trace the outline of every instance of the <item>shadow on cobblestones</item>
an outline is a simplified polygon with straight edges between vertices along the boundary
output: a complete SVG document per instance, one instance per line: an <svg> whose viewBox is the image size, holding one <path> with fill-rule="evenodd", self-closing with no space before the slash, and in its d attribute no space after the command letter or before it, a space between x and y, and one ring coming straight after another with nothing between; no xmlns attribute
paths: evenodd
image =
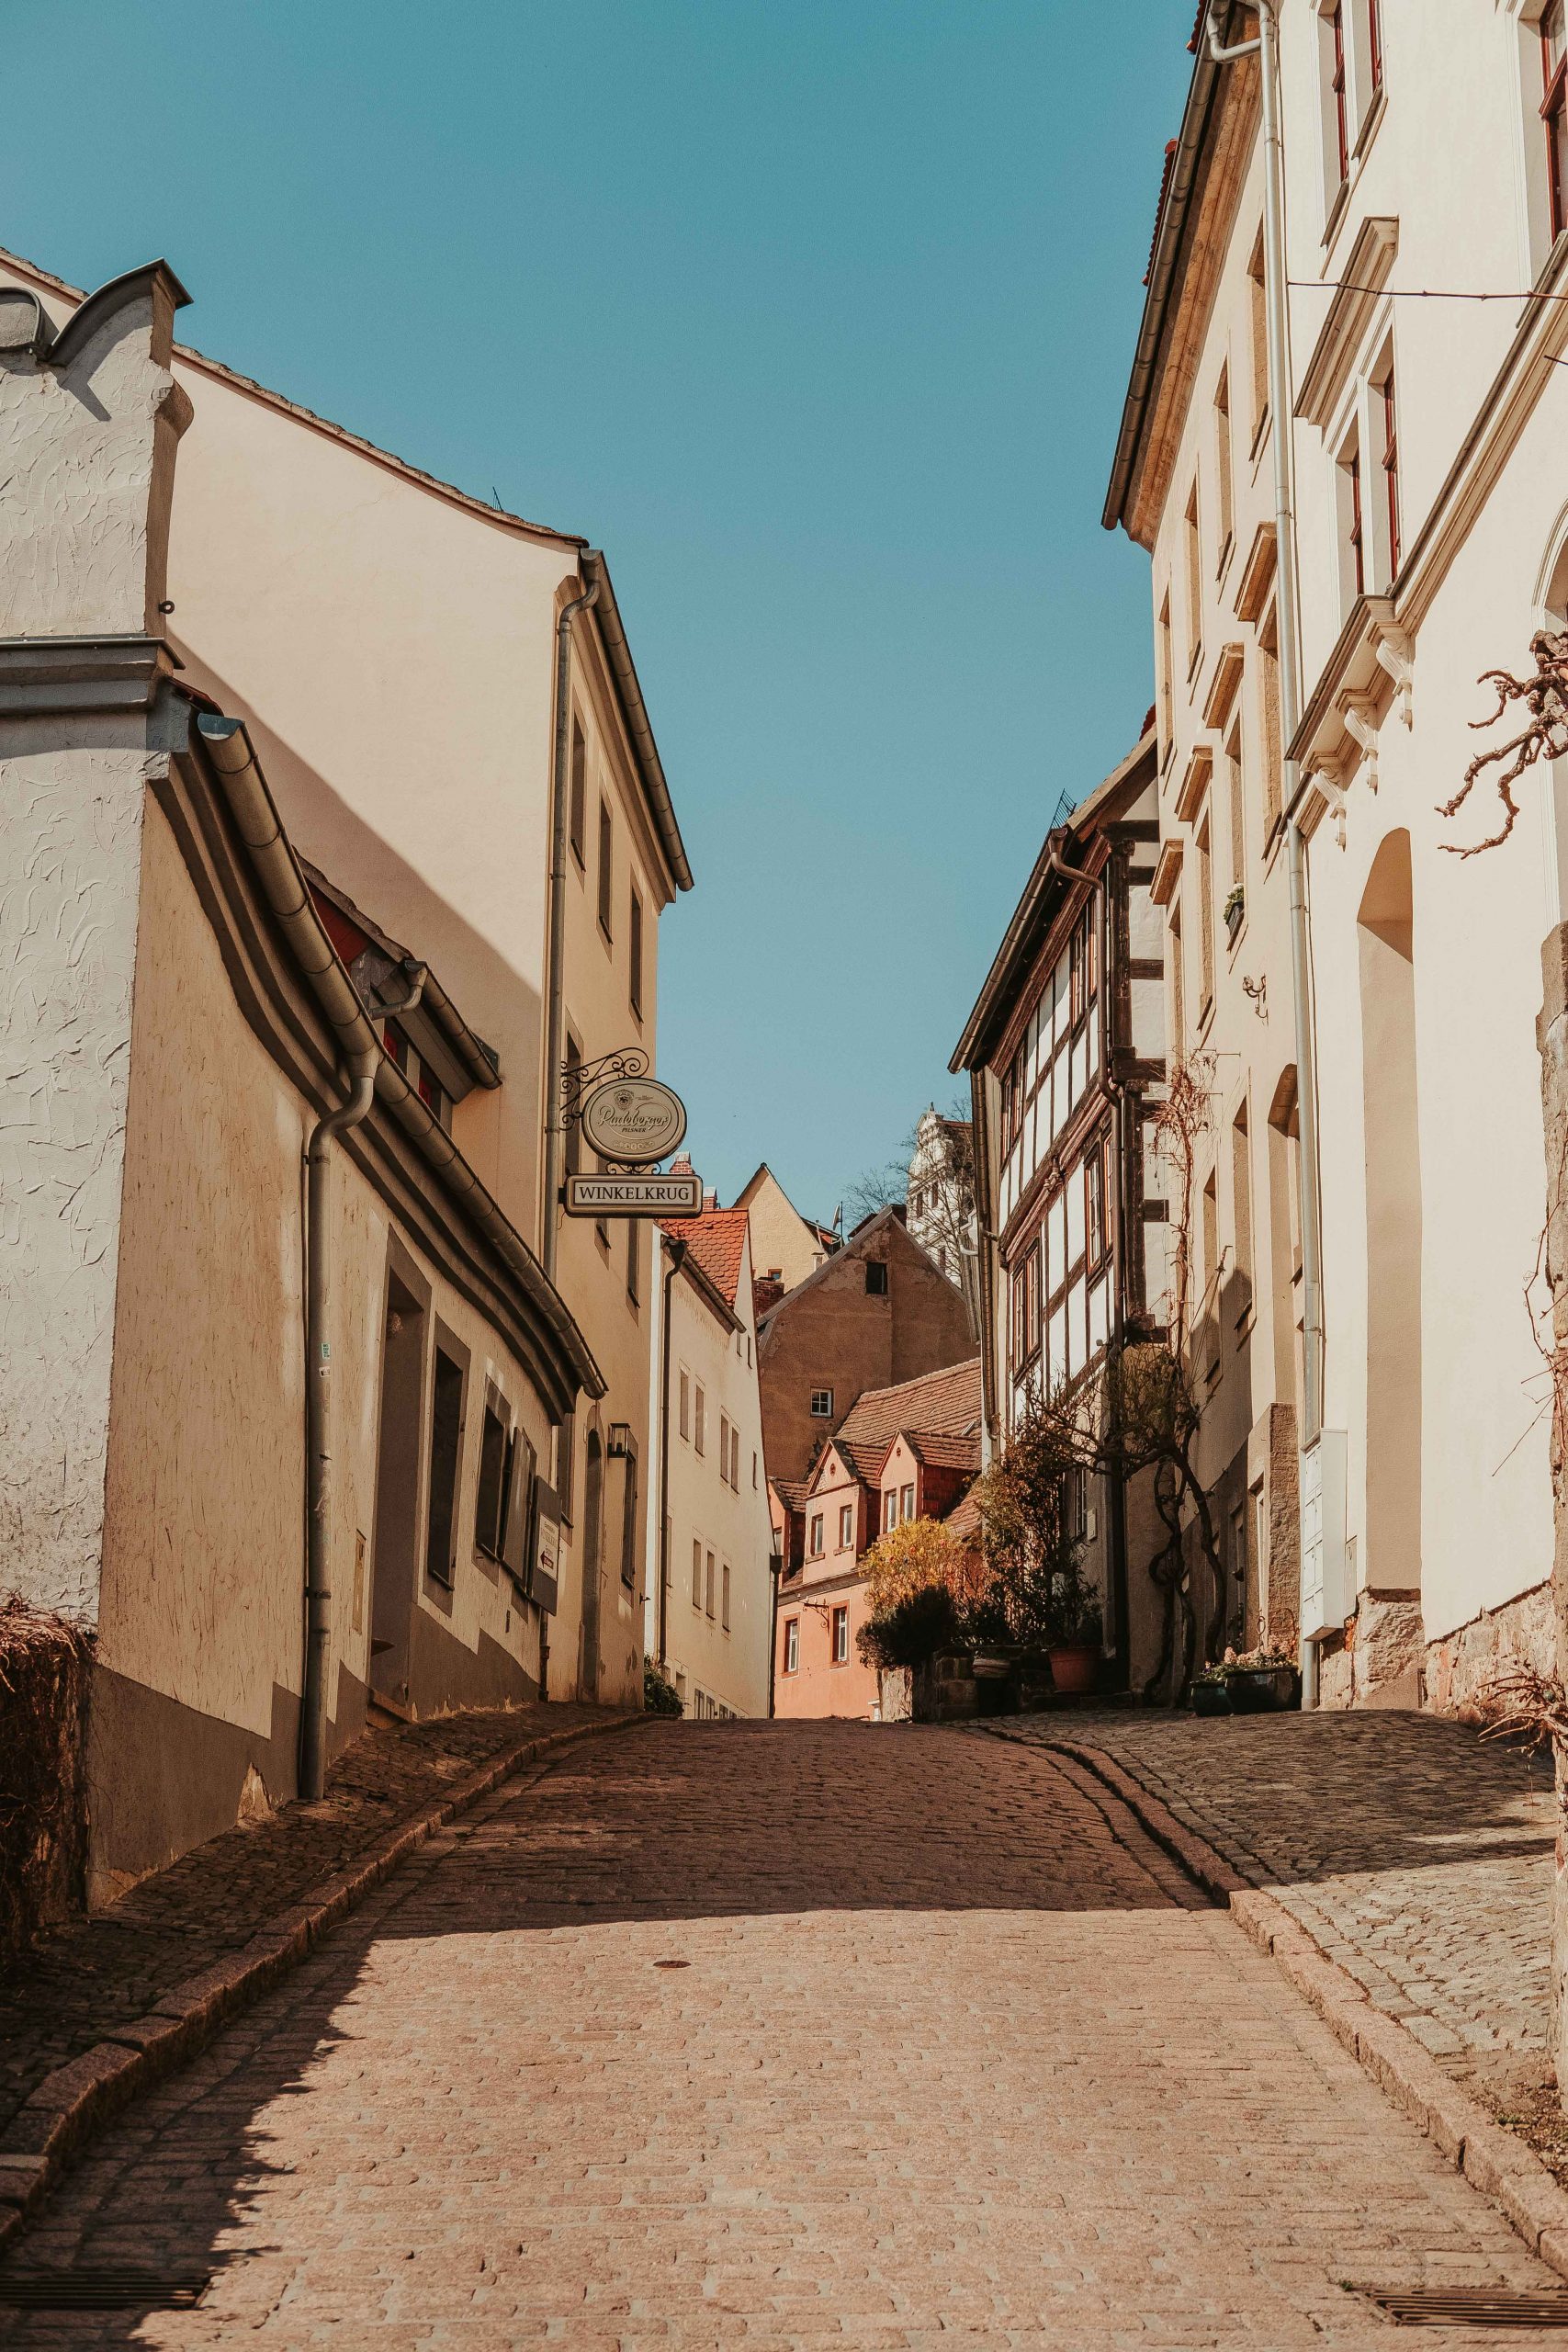
<svg viewBox="0 0 1568 2352"><path fill-rule="evenodd" d="M667 1724L571 1752L529 1786L497 1792L419 1851L299 1971L108 2134L21 2242L25 2265L133 2265L217 2273L204 2310L28 2316L7 2340L19 2346L430 2346L934 2344L940 2335L1099 2348L1163 2314L1162 2343L1370 2346L1382 2327L1337 2283L1343 2275L1535 2283L1539 2271L1501 2222L1392 2110L1273 1972L1122 1814L1047 1757L938 1728Z"/></svg>

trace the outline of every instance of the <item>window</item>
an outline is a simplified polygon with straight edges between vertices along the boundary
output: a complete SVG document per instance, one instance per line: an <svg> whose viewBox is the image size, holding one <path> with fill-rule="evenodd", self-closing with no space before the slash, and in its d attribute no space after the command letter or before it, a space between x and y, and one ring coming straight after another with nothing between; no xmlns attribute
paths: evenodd
<svg viewBox="0 0 1568 2352"><path fill-rule="evenodd" d="M679 1435L683 1440L690 1441L690 1378L687 1370L682 1367L679 1373Z"/></svg>
<svg viewBox="0 0 1568 2352"><path fill-rule="evenodd" d="M854 1545L855 1521L854 1506L846 1504L840 1507L839 1517L839 1549L852 1549Z"/></svg>
<svg viewBox="0 0 1568 2352"><path fill-rule="evenodd" d="M382 1041L389 1055L414 1091L425 1103L443 1129L450 1130L452 1105L450 1098L400 1025L389 1021L382 1025Z"/></svg>
<svg viewBox="0 0 1568 2352"><path fill-rule="evenodd" d="M1332 51L1331 93L1334 111L1339 186L1348 178L1350 156L1347 60L1343 0L1336 0L1329 19Z"/></svg>
<svg viewBox="0 0 1568 2352"><path fill-rule="evenodd" d="M1237 1324L1245 1320L1252 1298L1253 1247L1248 1123L1246 1102L1236 1112L1232 1131L1233 1218L1235 1283L1235 1310Z"/></svg>
<svg viewBox="0 0 1568 2352"><path fill-rule="evenodd" d="M721 1630L727 1634L731 1630L730 1599L731 1591L731 1570L729 1563L724 1562L721 1568Z"/></svg>
<svg viewBox="0 0 1568 2352"><path fill-rule="evenodd" d="M569 1107L577 1100L577 1074L581 1069L582 1057L580 1045L569 1033L566 1039L565 1053L565 1074L569 1083L562 1098ZM565 1128L565 1168L570 1176L581 1171L581 1137L580 1123L573 1117Z"/></svg>
<svg viewBox="0 0 1568 2352"><path fill-rule="evenodd" d="M500 1559L503 1542L506 1482L507 1430L493 1404L487 1400L483 1416L475 1529L476 1546L489 1557Z"/></svg>
<svg viewBox="0 0 1568 2352"><path fill-rule="evenodd" d="M716 1589L716 1555L711 1549L705 1553L705 1613L710 1620L715 1616Z"/></svg>
<svg viewBox="0 0 1568 2352"><path fill-rule="evenodd" d="M847 1664L849 1656L849 1612L847 1607L835 1607L831 1616L831 1660L834 1666Z"/></svg>
<svg viewBox="0 0 1568 2352"><path fill-rule="evenodd" d="M572 1521L575 1461L575 1414L567 1413L559 1425L556 1452L558 1498L562 1521L570 1525Z"/></svg>
<svg viewBox="0 0 1568 2352"><path fill-rule="evenodd" d="M1551 233L1554 240L1568 224L1568 12L1562 0L1551 0L1540 17L1544 93L1540 109L1546 140Z"/></svg>
<svg viewBox="0 0 1568 2352"><path fill-rule="evenodd" d="M1201 952L1201 970L1203 974L1203 1001L1199 1012L1199 1024L1213 1001L1213 857L1208 852L1208 820L1203 820L1203 829L1197 838L1197 853L1199 856L1199 948Z"/></svg>
<svg viewBox="0 0 1568 2352"><path fill-rule="evenodd" d="M739 1490L739 1441L738 1429L732 1425L731 1431L730 1471L730 1486L738 1495Z"/></svg>
<svg viewBox="0 0 1568 2352"><path fill-rule="evenodd" d="M1091 1268L1103 1257L1107 1244L1105 1219L1105 1146L1100 1143L1091 1153L1086 1164L1086 1223L1088 1261Z"/></svg>
<svg viewBox="0 0 1568 2352"><path fill-rule="evenodd" d="M1189 498L1184 525L1186 571L1188 641L1188 674L1190 679L1196 673L1202 658L1202 575L1201 537L1199 492L1195 480Z"/></svg>
<svg viewBox="0 0 1568 2352"><path fill-rule="evenodd" d="M640 1020L643 1009L643 907L641 899L634 887L630 896L629 924L629 1001L632 1011Z"/></svg>
<svg viewBox="0 0 1568 2352"><path fill-rule="evenodd" d="M810 1400L810 1413L813 1418L832 1418L834 1391L830 1388L812 1390Z"/></svg>
<svg viewBox="0 0 1568 2352"><path fill-rule="evenodd" d="M898 1525L897 1489L893 1487L883 1491L883 1532L889 1532Z"/></svg>
<svg viewBox="0 0 1568 2352"><path fill-rule="evenodd" d="M751 1453L751 1485L754 1491L758 1488L759 1481L759 1461L757 1453L754 1449Z"/></svg>
<svg viewBox="0 0 1568 2352"><path fill-rule="evenodd" d="M1214 398L1215 452L1221 545L1216 559L1217 571L1224 571L1232 543L1234 494L1229 378L1228 366L1221 370Z"/></svg>
<svg viewBox="0 0 1568 2352"><path fill-rule="evenodd" d="M865 1265L865 1291L868 1295L885 1296L888 1295L888 1267L886 1261L868 1261Z"/></svg>
<svg viewBox="0 0 1568 2352"><path fill-rule="evenodd" d="M825 1549L824 1533L825 1521L823 1513L812 1514L809 1524L809 1551L812 1557L822 1557Z"/></svg>
<svg viewBox="0 0 1568 2352"><path fill-rule="evenodd" d="M620 1580L629 1589L635 1590L637 1580L637 1547L639 1496L638 1458L634 1442L628 1436L623 1464L623 1512Z"/></svg>
<svg viewBox="0 0 1568 2352"><path fill-rule="evenodd" d="M1258 699L1265 791L1266 841L1271 841L1282 818L1282 752L1276 611L1271 605L1258 634L1259 690Z"/></svg>
<svg viewBox="0 0 1568 2352"><path fill-rule="evenodd" d="M1382 410L1383 448L1382 461L1385 483L1385 521L1387 535L1387 571L1390 582L1399 568L1401 550L1399 481L1393 367L1391 357L1383 381L1374 389Z"/></svg>
<svg viewBox="0 0 1568 2352"><path fill-rule="evenodd" d="M1161 603L1156 625L1156 692L1158 709L1159 754L1162 763L1173 739L1172 702L1173 698L1173 662L1170 599L1168 592Z"/></svg>
<svg viewBox="0 0 1568 2352"><path fill-rule="evenodd" d="M586 746L581 724L573 717L571 738L570 799L570 838L571 849L580 866L585 869L586 796Z"/></svg>
<svg viewBox="0 0 1568 2352"><path fill-rule="evenodd" d="M913 1520L915 1513L915 1487L913 1483L907 1483L902 1487L900 1496L900 1521L906 1523Z"/></svg>
<svg viewBox="0 0 1568 2352"><path fill-rule="evenodd" d="M703 1585L703 1545L700 1539L693 1539L692 1606L696 1610L701 1610Z"/></svg>
<svg viewBox="0 0 1568 2352"><path fill-rule="evenodd" d="M628 1299L634 1307L639 1304L640 1256L640 1221L635 1217L627 1220L627 1245L626 1288Z"/></svg>
<svg viewBox="0 0 1568 2352"><path fill-rule="evenodd" d="M784 1650L783 1672L792 1675L798 1671L799 1660L799 1619L792 1618L786 1622L784 1629Z"/></svg>
<svg viewBox="0 0 1568 2352"><path fill-rule="evenodd" d="M1366 25L1369 56L1369 79L1371 91L1373 96L1382 91L1383 85L1383 66L1381 28L1381 0L1366 0Z"/></svg>
<svg viewBox="0 0 1568 2352"><path fill-rule="evenodd" d="M1076 1024L1089 1009L1097 989L1097 935L1090 899L1076 925L1069 943L1068 958L1071 1021Z"/></svg>
<svg viewBox="0 0 1568 2352"><path fill-rule="evenodd" d="M1240 733L1235 729L1224 747L1229 803L1230 878L1233 888L1242 889L1246 879L1244 786Z"/></svg>
<svg viewBox="0 0 1568 2352"><path fill-rule="evenodd" d="M1040 1348L1042 1331L1042 1243L1037 1240L1030 1249L1025 1261L1025 1361L1032 1359Z"/></svg>
<svg viewBox="0 0 1568 2352"><path fill-rule="evenodd" d="M601 797L599 813L598 920L607 941L612 935L613 882L613 819L608 802Z"/></svg>
<svg viewBox="0 0 1568 2352"><path fill-rule="evenodd" d="M1340 461L1347 486L1347 540L1348 551L1348 572L1354 596L1359 597L1365 593L1366 572L1360 458L1359 442L1352 440Z"/></svg>
<svg viewBox="0 0 1568 2352"><path fill-rule="evenodd" d="M1011 1300L1010 1327L1011 1347L1011 1360L1015 1368L1021 1367L1027 1362L1029 1351L1027 1336L1027 1286L1026 1265L1021 1263L1012 1272L1010 1283Z"/></svg>
<svg viewBox="0 0 1568 2352"><path fill-rule="evenodd" d="M694 1441L695 1451L700 1456L705 1454L705 1394L701 1382L694 1384Z"/></svg>
<svg viewBox="0 0 1568 2352"><path fill-rule="evenodd" d="M437 1346L434 1361L427 1523L426 1573L447 1586L454 1580L454 1523L462 1422L464 1375L462 1367Z"/></svg>
<svg viewBox="0 0 1568 2352"><path fill-rule="evenodd" d="M1171 989L1171 1049L1173 1058L1179 1060L1184 1057L1186 1048L1184 950L1180 910L1178 904L1173 910L1168 927Z"/></svg>
<svg viewBox="0 0 1568 2352"><path fill-rule="evenodd" d="M1263 234L1260 229L1248 266L1252 382L1252 449L1256 451L1262 437L1269 413L1268 312Z"/></svg>
<svg viewBox="0 0 1568 2352"><path fill-rule="evenodd" d="M721 1479L725 1484L729 1484L729 1423L727 1416L721 1412L719 1426L719 1467Z"/></svg>

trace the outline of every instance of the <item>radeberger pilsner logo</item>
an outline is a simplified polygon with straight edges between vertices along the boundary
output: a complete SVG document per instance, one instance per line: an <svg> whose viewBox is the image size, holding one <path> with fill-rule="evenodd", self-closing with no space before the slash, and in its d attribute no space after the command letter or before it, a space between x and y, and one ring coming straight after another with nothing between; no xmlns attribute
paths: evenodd
<svg viewBox="0 0 1568 2352"><path fill-rule="evenodd" d="M604 1159L638 1164L659 1161L678 1148L686 1131L686 1114L683 1103L671 1089L654 1079L618 1079L598 1088L585 1101L581 1114L581 1131L590 1147Z"/></svg>

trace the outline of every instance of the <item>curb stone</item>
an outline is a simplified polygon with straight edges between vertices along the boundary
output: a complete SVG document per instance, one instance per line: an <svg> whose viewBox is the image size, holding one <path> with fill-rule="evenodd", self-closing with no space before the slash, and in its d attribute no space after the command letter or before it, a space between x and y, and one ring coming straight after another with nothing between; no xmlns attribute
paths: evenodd
<svg viewBox="0 0 1568 2352"><path fill-rule="evenodd" d="M1136 1816L1147 1832L1276 1964L1364 2069L1476 2188L1495 2204L1530 2250L1560 2275L1568 2278L1568 2196L1533 2152L1504 2129L1449 2076L1427 2050L1398 2019L1376 2007L1348 1971L1327 1955L1277 1896L1243 1880L1234 1868L1109 1754L1084 1742L1047 1737L1037 1745L1075 1760Z"/></svg>
<svg viewBox="0 0 1568 2352"><path fill-rule="evenodd" d="M0 2137L0 2251L17 2235L72 2159L129 2103L204 2048L231 2019L269 1990L418 1848L504 1782L571 1746L643 1724L647 1716L630 1713L533 1736L491 1758L413 1820L400 1823L350 1871L331 1875L277 1914L248 1942L219 1962L168 1989L145 2016L122 2027L41 2080Z"/></svg>

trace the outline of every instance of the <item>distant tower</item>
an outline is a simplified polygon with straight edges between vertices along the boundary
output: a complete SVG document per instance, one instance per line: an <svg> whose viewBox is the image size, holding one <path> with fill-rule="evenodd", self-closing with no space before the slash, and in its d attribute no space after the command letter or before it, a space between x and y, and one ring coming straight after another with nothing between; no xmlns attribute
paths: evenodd
<svg viewBox="0 0 1568 2352"><path fill-rule="evenodd" d="M976 1329L978 1332L978 1230L973 1163L972 1124L941 1115L931 1104L919 1120L914 1153L909 1163L906 1211L907 1228L964 1295Z"/></svg>

